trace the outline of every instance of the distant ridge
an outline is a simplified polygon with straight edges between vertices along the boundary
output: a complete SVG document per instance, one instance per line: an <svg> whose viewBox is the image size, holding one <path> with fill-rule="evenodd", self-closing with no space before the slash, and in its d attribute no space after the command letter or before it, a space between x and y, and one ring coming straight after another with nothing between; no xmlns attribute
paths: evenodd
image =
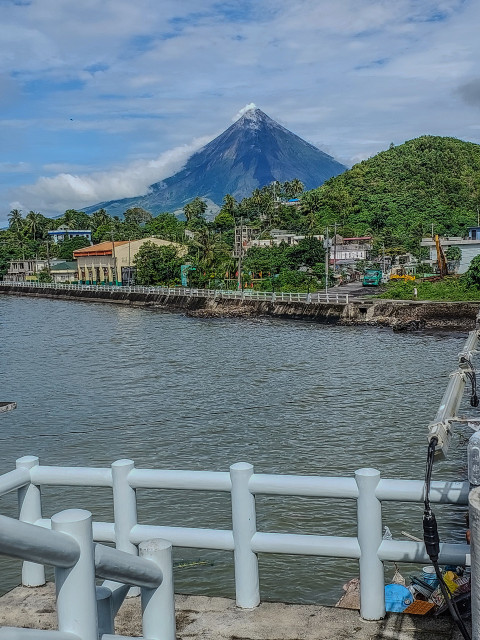
<svg viewBox="0 0 480 640"><path fill-rule="evenodd" d="M205 198L213 210L222 204L223 198L228 192L238 200L251 195L252 191L276 180L282 182L299 178L304 184L306 189L312 189L319 186L328 179L345 171L346 167L327 154L280 125L256 107L245 112L243 116L216 138L190 157L183 169L165 180L152 184L147 195L100 203L84 209L88 214L104 207L110 215L121 215L129 207L143 207L155 215L165 211L177 211L197 196Z"/></svg>

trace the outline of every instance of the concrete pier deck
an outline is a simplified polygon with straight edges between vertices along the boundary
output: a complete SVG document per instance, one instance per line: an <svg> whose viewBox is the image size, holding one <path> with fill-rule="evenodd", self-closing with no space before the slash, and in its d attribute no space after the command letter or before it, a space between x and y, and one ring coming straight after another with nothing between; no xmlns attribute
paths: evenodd
<svg viewBox="0 0 480 640"><path fill-rule="evenodd" d="M253 610L243 610L236 607L234 601L224 598L176 595L177 635L178 640L348 640L460 640L460 636L448 615L440 618L391 614L380 622L365 622L360 617L358 611L313 605L291 605L280 603L263 603ZM26 627L49 630L56 629L56 619L53 583L34 588L17 587L0 598L0 625ZM116 619L116 633L133 636L141 636L140 598L133 598L125 601Z"/></svg>

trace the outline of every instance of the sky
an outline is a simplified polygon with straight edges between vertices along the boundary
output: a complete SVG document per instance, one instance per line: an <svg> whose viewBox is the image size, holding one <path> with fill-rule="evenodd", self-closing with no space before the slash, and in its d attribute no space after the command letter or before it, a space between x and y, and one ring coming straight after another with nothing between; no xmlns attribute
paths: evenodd
<svg viewBox="0 0 480 640"><path fill-rule="evenodd" d="M145 194L149 185L178 171L190 155L228 127L245 106L253 103L282 125L349 166L386 148L424 134L449 136L480 143L480 2L471 0L165 0L0 0L0 226L4 226L11 208L56 215L106 200Z"/></svg>

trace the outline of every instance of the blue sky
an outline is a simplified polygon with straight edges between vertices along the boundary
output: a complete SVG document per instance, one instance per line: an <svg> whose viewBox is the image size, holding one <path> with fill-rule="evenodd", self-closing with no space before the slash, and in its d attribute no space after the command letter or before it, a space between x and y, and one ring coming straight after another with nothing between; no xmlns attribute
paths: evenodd
<svg viewBox="0 0 480 640"><path fill-rule="evenodd" d="M190 154L228 127L245 104L252 102L287 128L349 165L389 147L422 134L449 135L480 143L480 40L477 33L480 22L480 3L470 0L236 0L225 1L191 0L0 0L0 227L13 207L53 214L105 200L143 194L148 185L179 170Z"/></svg>

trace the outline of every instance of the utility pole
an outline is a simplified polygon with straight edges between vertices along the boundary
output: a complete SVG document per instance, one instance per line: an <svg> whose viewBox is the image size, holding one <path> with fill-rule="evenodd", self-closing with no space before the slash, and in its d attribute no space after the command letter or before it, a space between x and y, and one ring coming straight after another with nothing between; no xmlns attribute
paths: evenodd
<svg viewBox="0 0 480 640"><path fill-rule="evenodd" d="M129 238L128 249L128 284L130 287L131 283L131 279L132 281L131 274L131 237Z"/></svg>
<svg viewBox="0 0 480 640"><path fill-rule="evenodd" d="M334 261L333 259L334 265L334 275L336 272L336 242L337 228L337 224L335 221L334 226Z"/></svg>
<svg viewBox="0 0 480 640"><path fill-rule="evenodd" d="M329 230L327 226L326 235L326 243L325 264L325 292L327 296L328 294L328 286L329 264Z"/></svg>
<svg viewBox="0 0 480 640"><path fill-rule="evenodd" d="M114 233L113 227L112 226L111 231L112 251L113 267L112 272L113 280L113 284L116 285L118 280L117 277L116 257L115 254Z"/></svg>
<svg viewBox="0 0 480 640"><path fill-rule="evenodd" d="M237 289L242 291L242 285L241 272L242 264L243 242L243 218L240 218L239 238L240 240L239 245L239 251L237 273L238 274L237 279Z"/></svg>
<svg viewBox="0 0 480 640"><path fill-rule="evenodd" d="M49 246L49 242L50 241L46 240L46 246L47 264L47 269L49 276L51 271L50 266L50 261Z"/></svg>
<svg viewBox="0 0 480 640"><path fill-rule="evenodd" d="M383 258L383 274L385 274L385 245L383 242L382 246Z"/></svg>

